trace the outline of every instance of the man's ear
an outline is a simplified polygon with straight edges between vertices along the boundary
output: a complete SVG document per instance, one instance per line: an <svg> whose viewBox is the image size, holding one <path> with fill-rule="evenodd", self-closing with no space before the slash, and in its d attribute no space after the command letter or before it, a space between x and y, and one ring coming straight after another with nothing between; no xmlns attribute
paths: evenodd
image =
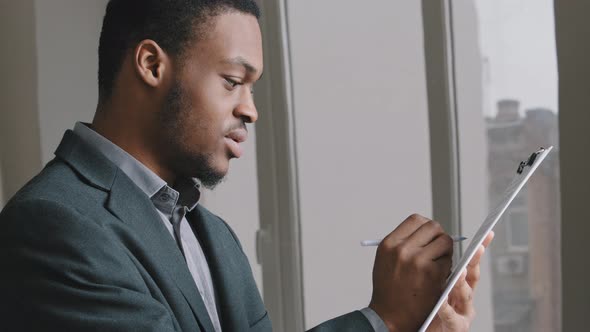
<svg viewBox="0 0 590 332"><path fill-rule="evenodd" d="M154 41L148 39L140 42L135 49L134 56L134 65L136 72L143 81L150 86L155 88L162 84L167 70L169 70L170 66L169 58L162 48Z"/></svg>

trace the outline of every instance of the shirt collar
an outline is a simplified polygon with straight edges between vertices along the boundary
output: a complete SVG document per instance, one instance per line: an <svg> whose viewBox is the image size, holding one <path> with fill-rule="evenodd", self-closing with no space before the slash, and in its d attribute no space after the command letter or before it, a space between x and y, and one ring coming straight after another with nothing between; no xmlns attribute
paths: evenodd
<svg viewBox="0 0 590 332"><path fill-rule="evenodd" d="M169 218L171 218L174 210L176 206L183 206L187 207L188 211L192 211L198 203L200 196L200 184L194 179L180 181L176 186L178 191L166 185L153 195L151 199L156 208Z"/></svg>
<svg viewBox="0 0 590 332"><path fill-rule="evenodd" d="M172 210L177 203L187 207L189 211L195 208L200 198L200 182L196 179L190 178L180 179L175 185L175 190L171 187L155 173L143 164L121 148L90 128L90 125L81 122L77 122L74 127L74 133L80 137L83 141L96 149L123 171L152 201L156 207L166 214L170 208L170 203ZM162 207L165 211L159 208Z"/></svg>

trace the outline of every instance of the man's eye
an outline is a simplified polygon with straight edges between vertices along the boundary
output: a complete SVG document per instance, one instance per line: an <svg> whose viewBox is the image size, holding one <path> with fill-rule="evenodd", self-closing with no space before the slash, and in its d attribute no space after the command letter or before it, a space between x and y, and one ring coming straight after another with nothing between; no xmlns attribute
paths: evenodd
<svg viewBox="0 0 590 332"><path fill-rule="evenodd" d="M227 83L232 87L230 88L234 88L238 85L240 85L240 83L230 78L226 78L228 77L224 78Z"/></svg>

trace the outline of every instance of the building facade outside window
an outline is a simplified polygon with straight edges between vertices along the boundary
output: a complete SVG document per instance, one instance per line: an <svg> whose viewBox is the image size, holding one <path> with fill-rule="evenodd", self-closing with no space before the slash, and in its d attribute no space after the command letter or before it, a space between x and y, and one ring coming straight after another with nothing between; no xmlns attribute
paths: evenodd
<svg viewBox="0 0 590 332"><path fill-rule="evenodd" d="M452 26L459 138L461 171L463 175L471 162L474 150L485 151L486 165L485 175L481 180L486 189L479 199L490 207L497 203L515 175L519 162L541 147L553 145L554 149L506 212L495 229L496 237L487 257L489 268L483 278L490 278L491 309L494 327L482 326L486 331L503 332L561 332L561 291L560 214L557 65L554 25L553 0L451 0ZM467 220L463 218L464 226L479 224L482 220ZM462 209L470 209L469 203L463 202ZM463 199L470 194L468 189L463 192ZM484 133L475 132L472 128L480 128ZM461 186L469 189L470 183Z"/></svg>

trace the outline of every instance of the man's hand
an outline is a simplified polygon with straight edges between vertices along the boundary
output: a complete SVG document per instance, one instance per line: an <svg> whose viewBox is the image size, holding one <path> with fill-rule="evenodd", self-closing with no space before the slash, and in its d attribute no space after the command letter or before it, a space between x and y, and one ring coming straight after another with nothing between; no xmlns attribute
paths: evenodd
<svg viewBox="0 0 590 332"><path fill-rule="evenodd" d="M373 272L373 292L370 307L382 318L391 332L413 332L417 331L435 304L442 292L444 283L450 272L453 247L453 241L444 231L440 224L418 215L413 215L408 218L383 240L378 247ZM451 320L456 321L454 315Z"/></svg>
<svg viewBox="0 0 590 332"><path fill-rule="evenodd" d="M442 306L437 315L427 330L429 332L461 332L468 331L475 314L472 300L475 287L479 280L480 272L480 260L485 250L491 242L494 236L494 232L490 232L479 249L473 257L468 265L466 273L465 270L452 290L447 301Z"/></svg>

